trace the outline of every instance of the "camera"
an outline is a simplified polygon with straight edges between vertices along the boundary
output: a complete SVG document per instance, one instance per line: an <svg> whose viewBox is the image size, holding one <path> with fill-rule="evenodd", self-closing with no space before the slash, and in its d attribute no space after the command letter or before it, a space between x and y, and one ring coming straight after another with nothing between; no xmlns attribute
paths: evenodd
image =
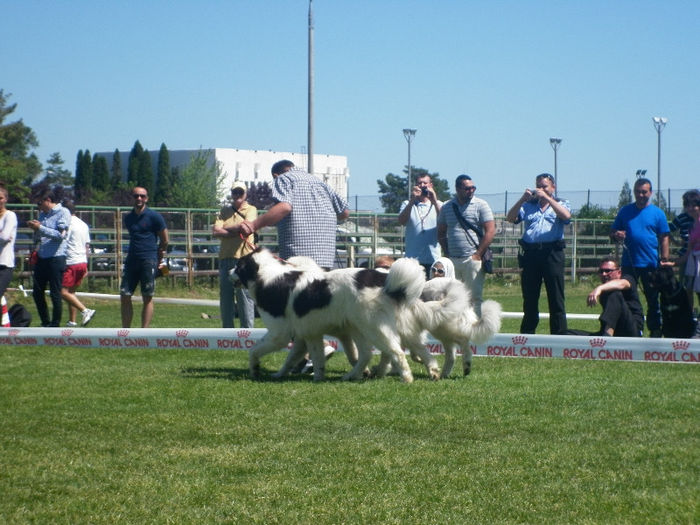
<svg viewBox="0 0 700 525"><path fill-rule="evenodd" d="M424 196L424 197L429 195L429 191L428 188L424 187L422 187L421 190L421 195Z"/></svg>

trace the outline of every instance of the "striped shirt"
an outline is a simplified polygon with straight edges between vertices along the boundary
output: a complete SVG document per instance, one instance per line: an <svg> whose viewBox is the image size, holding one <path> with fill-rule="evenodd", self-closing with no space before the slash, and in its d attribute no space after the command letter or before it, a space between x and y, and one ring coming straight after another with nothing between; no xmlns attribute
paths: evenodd
<svg viewBox="0 0 700 525"><path fill-rule="evenodd" d="M681 248L677 252L679 257L684 255L687 251L688 247L688 243L689 233L693 226L694 220L689 214L682 212L669 223L670 232L678 231L682 244Z"/></svg>

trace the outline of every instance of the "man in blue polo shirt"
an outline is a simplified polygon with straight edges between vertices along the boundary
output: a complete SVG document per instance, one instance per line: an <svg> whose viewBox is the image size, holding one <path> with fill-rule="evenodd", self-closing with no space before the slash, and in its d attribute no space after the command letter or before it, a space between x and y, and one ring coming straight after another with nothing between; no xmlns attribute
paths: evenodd
<svg viewBox="0 0 700 525"><path fill-rule="evenodd" d="M647 304L647 325L651 337L661 337L661 315L659 303L659 291L650 285L650 274L661 264L672 265L669 261L669 229L667 220L663 211L651 203L652 189L651 180L644 178L636 179L633 189L635 202L622 207L619 211L612 225L611 240L623 244L622 265L622 273L628 274L641 281Z"/></svg>
<svg viewBox="0 0 700 525"><path fill-rule="evenodd" d="M140 187L135 187L132 191L132 197L134 201L134 207L124 218L124 227L129 233L129 248L123 271L120 290L122 327L127 328L131 326L133 314L132 296L137 285L140 285L143 302L141 321L141 328L149 328L153 314L153 298L155 290L155 278L158 264L163 258L166 252L168 243L168 232L164 219L159 213L147 208L148 196L147 189Z"/></svg>

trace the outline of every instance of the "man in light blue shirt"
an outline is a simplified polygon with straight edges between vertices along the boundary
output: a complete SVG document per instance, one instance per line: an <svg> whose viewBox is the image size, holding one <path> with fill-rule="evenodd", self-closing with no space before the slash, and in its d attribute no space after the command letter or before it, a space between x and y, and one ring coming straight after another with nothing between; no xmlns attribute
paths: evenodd
<svg viewBox="0 0 700 525"><path fill-rule="evenodd" d="M441 256L437 236L437 217L443 203L437 199L430 175L426 174L417 177L416 184L412 190L412 198L403 202L401 206L398 221L405 229L405 256L417 259L426 271L426 278L430 278L429 271L434 261Z"/></svg>
<svg viewBox="0 0 700 525"><path fill-rule="evenodd" d="M522 196L507 213L506 220L515 224L523 222L525 227L523 236L519 242L522 248L522 253L518 259L522 270L521 279L521 286L523 298L523 317L519 331L524 334L534 334L539 322L539 298L543 281L547 292L550 317L550 333L559 334L567 330L564 289L564 226L570 223L571 214L569 202L555 198L556 187L553 176L547 173L536 176L536 190L526 189Z"/></svg>

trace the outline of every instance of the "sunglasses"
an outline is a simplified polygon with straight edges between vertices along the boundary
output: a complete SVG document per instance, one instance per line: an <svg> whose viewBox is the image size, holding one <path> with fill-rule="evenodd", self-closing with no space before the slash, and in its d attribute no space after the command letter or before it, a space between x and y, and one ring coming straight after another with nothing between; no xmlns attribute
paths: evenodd
<svg viewBox="0 0 700 525"><path fill-rule="evenodd" d="M613 272L618 270L618 268L601 268L597 271L601 274L605 274Z"/></svg>
<svg viewBox="0 0 700 525"><path fill-rule="evenodd" d="M478 188L475 185L473 186L464 186L460 187L461 190L466 191L474 191Z"/></svg>
<svg viewBox="0 0 700 525"><path fill-rule="evenodd" d="M445 271L444 269L436 268L432 268L432 272L437 274L444 275Z"/></svg>
<svg viewBox="0 0 700 525"><path fill-rule="evenodd" d="M147 195L145 194L132 194L132 197L135 199L143 198L143 199L147 198Z"/></svg>

